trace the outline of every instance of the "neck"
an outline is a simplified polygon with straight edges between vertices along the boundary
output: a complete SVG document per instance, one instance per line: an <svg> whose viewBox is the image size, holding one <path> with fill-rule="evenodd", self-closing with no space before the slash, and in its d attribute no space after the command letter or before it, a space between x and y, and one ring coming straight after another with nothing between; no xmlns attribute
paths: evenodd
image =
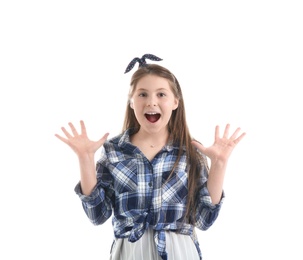
<svg viewBox="0 0 303 260"><path fill-rule="evenodd" d="M145 146L149 146L151 148L157 148L165 146L168 140L168 136L169 136L168 132L162 133L164 132L152 134L144 132L145 131L139 131L131 137L131 139L132 143L136 144L140 144Z"/></svg>

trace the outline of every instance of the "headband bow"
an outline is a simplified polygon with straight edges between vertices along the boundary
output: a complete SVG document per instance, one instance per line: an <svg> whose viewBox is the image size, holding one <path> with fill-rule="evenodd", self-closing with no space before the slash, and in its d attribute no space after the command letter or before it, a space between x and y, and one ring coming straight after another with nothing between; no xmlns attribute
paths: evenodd
<svg viewBox="0 0 303 260"><path fill-rule="evenodd" d="M137 61L139 63L139 67L141 67L145 65L146 65L146 60L144 59L149 59L155 61L161 61L162 59L154 55L150 54L146 54L142 56L141 59L137 57L132 60L127 67L124 73L127 73L128 72L133 68Z"/></svg>

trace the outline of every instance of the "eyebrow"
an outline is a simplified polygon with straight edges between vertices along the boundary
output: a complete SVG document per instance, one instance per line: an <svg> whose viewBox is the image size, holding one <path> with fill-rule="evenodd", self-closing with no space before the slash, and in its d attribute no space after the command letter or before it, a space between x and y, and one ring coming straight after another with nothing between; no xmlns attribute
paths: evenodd
<svg viewBox="0 0 303 260"><path fill-rule="evenodd" d="M139 91L150 91L148 89L142 88L139 88L135 90ZM156 89L156 91L168 91L168 89L164 88L158 88L160 89Z"/></svg>

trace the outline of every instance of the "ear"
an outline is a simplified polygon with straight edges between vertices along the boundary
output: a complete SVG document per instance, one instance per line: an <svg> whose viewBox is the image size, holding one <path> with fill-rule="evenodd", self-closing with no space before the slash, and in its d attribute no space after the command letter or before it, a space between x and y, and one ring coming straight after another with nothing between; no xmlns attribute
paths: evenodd
<svg viewBox="0 0 303 260"><path fill-rule="evenodd" d="M129 103L130 107L131 108L133 109L133 103L131 99Z"/></svg>
<svg viewBox="0 0 303 260"><path fill-rule="evenodd" d="M179 104L179 99L175 98L174 105L173 106L173 110L177 109Z"/></svg>

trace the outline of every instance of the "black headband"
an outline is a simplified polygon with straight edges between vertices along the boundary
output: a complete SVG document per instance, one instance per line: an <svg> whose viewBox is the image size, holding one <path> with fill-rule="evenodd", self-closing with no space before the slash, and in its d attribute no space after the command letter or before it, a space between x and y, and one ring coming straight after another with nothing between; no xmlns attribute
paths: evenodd
<svg viewBox="0 0 303 260"><path fill-rule="evenodd" d="M130 71L134 66L136 63L137 62L139 63L139 67L141 67L145 65L146 65L146 60L145 60L146 58L154 61L161 61L162 59L154 55L150 54L146 54L142 56L141 59L137 57L132 60L127 67L124 73L126 73Z"/></svg>

